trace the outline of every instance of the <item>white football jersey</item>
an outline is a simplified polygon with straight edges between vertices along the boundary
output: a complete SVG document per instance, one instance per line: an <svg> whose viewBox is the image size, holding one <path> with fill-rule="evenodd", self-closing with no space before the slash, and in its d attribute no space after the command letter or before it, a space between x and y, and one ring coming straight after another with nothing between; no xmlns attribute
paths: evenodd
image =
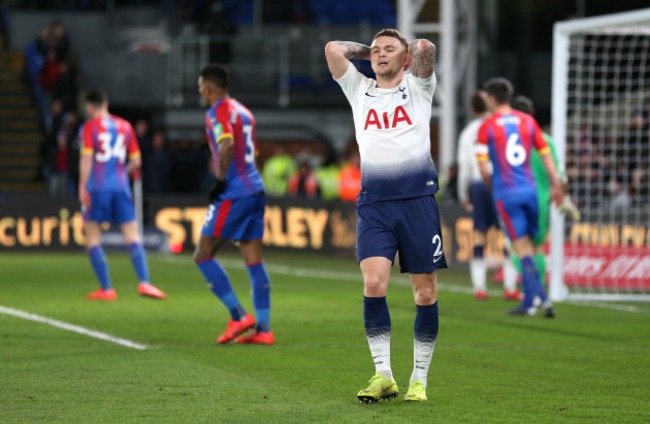
<svg viewBox="0 0 650 424"><path fill-rule="evenodd" d="M458 181L458 195L460 202L467 201L470 185L475 182L483 182L476 156L476 147L479 128L486 118L476 118L469 123L460 133L457 151ZM491 163L489 163L489 171L491 175Z"/></svg>
<svg viewBox="0 0 650 424"><path fill-rule="evenodd" d="M351 62L349 68L343 76L336 80L341 87L352 108L358 145L361 159L362 186L357 203L418 197L436 194L438 187L437 172L431 156L430 133L431 105L436 84L435 72L430 78L418 78L409 73L404 75L402 82L396 87L389 89L378 88L376 80L363 76Z"/></svg>

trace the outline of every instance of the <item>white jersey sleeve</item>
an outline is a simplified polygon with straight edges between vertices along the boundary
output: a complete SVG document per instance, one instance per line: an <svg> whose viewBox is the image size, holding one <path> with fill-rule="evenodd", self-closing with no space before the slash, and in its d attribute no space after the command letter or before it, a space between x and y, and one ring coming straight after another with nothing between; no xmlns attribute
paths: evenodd
<svg viewBox="0 0 650 424"><path fill-rule="evenodd" d="M437 83L437 79L434 71L430 77L424 78L417 77L411 74L408 74L404 77L408 76L418 89L414 91L427 99L429 104L432 103L435 90Z"/></svg>
<svg viewBox="0 0 650 424"><path fill-rule="evenodd" d="M458 177L457 188L458 199L462 203L466 202L468 198L469 188L472 178L472 159L469 155L474 155L474 144L468 131L468 126L461 133L459 137L457 156Z"/></svg>
<svg viewBox="0 0 650 424"><path fill-rule="evenodd" d="M364 91L372 84L371 80L358 71L351 61L346 73L338 79L334 79L341 87L344 94L351 105L355 105L360 93Z"/></svg>
<svg viewBox="0 0 650 424"><path fill-rule="evenodd" d="M476 157L476 149L479 129L485 118L476 118L467 125L460 133L457 156L458 170L458 194L460 202L464 202L467 198L471 184L476 181L483 182L482 178ZM491 173L491 167L488 172Z"/></svg>

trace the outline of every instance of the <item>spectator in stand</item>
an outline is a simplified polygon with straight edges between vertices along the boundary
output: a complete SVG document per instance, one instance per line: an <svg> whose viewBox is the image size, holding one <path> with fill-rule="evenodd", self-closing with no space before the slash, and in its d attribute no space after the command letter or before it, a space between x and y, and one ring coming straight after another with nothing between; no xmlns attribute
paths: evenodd
<svg viewBox="0 0 650 424"><path fill-rule="evenodd" d="M54 166L49 176L49 186L50 194L55 197L63 197L67 195L69 182L68 180L69 170L67 139L62 131L56 138L57 146L55 156Z"/></svg>
<svg viewBox="0 0 650 424"><path fill-rule="evenodd" d="M648 202L647 194L650 187L648 187L648 174L650 167L650 96L643 101L642 106L635 113L629 126L630 133L628 158L631 178L630 193L636 204L644 204Z"/></svg>
<svg viewBox="0 0 650 424"><path fill-rule="evenodd" d="M288 192L290 196L297 197L303 197L314 198L318 197L320 192L316 176L307 160L304 159L299 162L297 173L291 176L288 183Z"/></svg>
<svg viewBox="0 0 650 424"><path fill-rule="evenodd" d="M70 50L70 44L66 29L60 21L54 21L41 29L36 40L36 46L39 52L44 56L51 50L54 50L58 61L66 61Z"/></svg>
<svg viewBox="0 0 650 424"><path fill-rule="evenodd" d="M77 134L79 129L79 119L78 114L74 111L70 111L64 115L62 122L55 136L55 145L51 157L49 180L49 188L51 196L62 197L75 194L76 181L78 180L78 171L79 151Z"/></svg>
<svg viewBox="0 0 650 424"><path fill-rule="evenodd" d="M288 183L291 176L298 171L296 162L292 156L288 154L282 146L276 146L273 156L266 161L263 168L262 175L267 196L278 197L285 196L288 191Z"/></svg>
<svg viewBox="0 0 650 424"><path fill-rule="evenodd" d="M80 153L79 131L81 124L78 113L75 111L69 111L65 117L63 126L61 128L59 137L63 137L65 139L68 162L68 193L75 196L79 178L79 163Z"/></svg>
<svg viewBox="0 0 650 424"><path fill-rule="evenodd" d="M56 51L53 49L49 49L46 54L44 63L42 68L38 77L38 83L42 88L44 92L49 94L57 81L59 77L60 73L60 62L58 61Z"/></svg>
<svg viewBox="0 0 650 424"><path fill-rule="evenodd" d="M54 21L50 26L50 47L54 48L57 56L57 60L62 62L67 61L70 48L70 42L67 33L66 29L60 21Z"/></svg>
<svg viewBox="0 0 650 424"><path fill-rule="evenodd" d="M47 181L48 177L53 173L56 166L56 157L58 148L57 143L57 137L64 121L64 107L62 102L58 100L54 100L52 103L50 113L46 118L45 126L46 136L46 141L43 146L42 155L44 165L43 175Z"/></svg>
<svg viewBox="0 0 650 424"><path fill-rule="evenodd" d="M143 118L136 120L134 128L135 133L143 155L143 159L153 148L152 143L152 138L149 132L149 124L147 120ZM164 133L163 135L163 145L164 143Z"/></svg>
<svg viewBox="0 0 650 424"><path fill-rule="evenodd" d="M42 27L35 41L35 45L39 53L43 56L45 56L50 47L49 38L51 32L50 29L50 25Z"/></svg>
<svg viewBox="0 0 650 424"><path fill-rule="evenodd" d="M76 73L74 68L67 62L60 62L58 68L58 75L51 88L51 95L53 99L60 100L63 104L65 110L77 110L77 96Z"/></svg>
<svg viewBox="0 0 650 424"><path fill-rule="evenodd" d="M165 145L165 136L163 132L159 130L153 133L152 140L152 147L148 153L143 158L143 183L145 191L151 193L159 193L168 191L172 168L172 159Z"/></svg>
<svg viewBox="0 0 650 424"><path fill-rule="evenodd" d="M339 192L341 200L349 202L356 202L361 188L361 181L360 158L358 151L352 151L348 156L346 164L341 169L339 173L339 185L340 189Z"/></svg>
<svg viewBox="0 0 650 424"><path fill-rule="evenodd" d="M68 59L70 48L70 42L65 28L60 21L55 21L50 24L42 28L35 42L36 49L43 58L43 64L36 78L46 97L46 106L48 110L52 99L58 99L64 102L64 110L71 110L76 108L76 75L74 68L70 66Z"/></svg>
<svg viewBox="0 0 650 424"><path fill-rule="evenodd" d="M337 162L333 162L328 165L319 167L316 170L316 174L321 193L321 198L324 200L335 200L340 198L340 185L339 178L340 168Z"/></svg>

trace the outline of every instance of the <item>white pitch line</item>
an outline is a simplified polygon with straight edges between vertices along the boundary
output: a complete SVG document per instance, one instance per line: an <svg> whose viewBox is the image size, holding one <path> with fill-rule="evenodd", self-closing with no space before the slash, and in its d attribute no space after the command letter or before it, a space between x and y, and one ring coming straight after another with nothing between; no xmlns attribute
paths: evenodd
<svg viewBox="0 0 650 424"><path fill-rule="evenodd" d="M145 350L150 348L149 346L131 341L131 340L115 337L108 334L92 330L79 326L67 323L57 320L0 305L0 313L2 313L20 318L33 321L38 322L90 337L106 341L134 349L139 350Z"/></svg>
<svg viewBox="0 0 650 424"><path fill-rule="evenodd" d="M282 274L300 277L318 278L332 280L342 280L362 283L362 277L360 273L345 272L302 268L276 264L265 263L268 273ZM643 309L632 306L591 301L570 301L569 303L573 305L628 312L635 313L647 313ZM471 287L454 284L449 284L438 282L437 285L439 290L450 292L461 293L473 295L474 291ZM245 270L246 268L242 260L238 259L224 258L218 258L219 262L226 267L241 270ZM391 276L390 283L402 286L411 287L410 280L404 276L398 275L396 276ZM186 259L182 257L172 256L161 257L162 261L173 263L189 263ZM491 289L487 293L495 298L502 295L501 290Z"/></svg>
<svg viewBox="0 0 650 424"><path fill-rule="evenodd" d="M265 262L266 269L270 273L289 275L299 277L317 278L331 280L340 280L357 282L361 284L363 280L360 272L354 272L334 271L303 268L276 264ZM445 291L469 294L474 294L473 288L454 285L437 282L438 289ZM247 270L242 260L227 258L219 258L218 261L225 267L241 270ZM402 286L411 287L411 283L409 278L402 275L395 275L390 278L390 283ZM186 259L181 261L179 257L163 257L163 261L174 263L187 263Z"/></svg>

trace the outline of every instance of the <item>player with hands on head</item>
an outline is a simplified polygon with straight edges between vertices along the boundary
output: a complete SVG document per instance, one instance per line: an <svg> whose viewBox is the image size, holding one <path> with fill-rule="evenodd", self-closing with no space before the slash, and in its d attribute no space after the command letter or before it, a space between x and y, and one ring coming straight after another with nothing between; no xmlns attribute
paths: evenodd
<svg viewBox="0 0 650 424"><path fill-rule="evenodd" d="M243 104L229 96L230 73L225 66L210 63L202 69L198 81L199 92L209 109L206 113L206 133L215 164L216 179L208 194L210 204L194 255L194 260L212 292L219 298L231 314L226 329L217 339L217 343L227 343L236 339L237 343L274 344L274 334L270 329L270 281L262 257L262 239L264 231L264 216L266 200L263 182L255 164L257 150L255 136L255 121L253 115ZM252 315L244 310L235 293L225 270L213 256L228 240L237 241L249 275L257 321ZM249 335L240 336L249 329L254 329Z"/></svg>
<svg viewBox="0 0 650 424"><path fill-rule="evenodd" d="M145 297L165 299L166 295L150 283L148 266L145 251L141 243L135 213L129 179L129 175L138 170L141 165L140 149L133 129L130 122L108 112L108 100L106 94L98 90L92 90L87 93L85 100L86 111L89 119L80 129L80 138L82 142L82 150L80 160L79 197L82 207L86 245L92 267L100 284L100 288L86 297L90 300L98 300L111 301L117 298L116 292L111 283L106 256L101 245L101 223L106 222L118 224L127 244L133 265L139 281L138 292Z"/></svg>
<svg viewBox="0 0 650 424"><path fill-rule="evenodd" d="M386 296L391 267L398 251L401 271L410 274L414 296L416 313L414 329L414 367L405 401L425 401L428 372L439 328L436 277L436 270L447 267L443 251L439 211L434 195L438 189L437 172L431 157L430 134L431 105L436 83L434 71L436 48L430 41L421 39L408 42L396 29L385 29L376 34L370 46L350 41L332 41L326 44L325 52L329 70L342 89L352 108L361 161L361 189L357 201L357 255L364 282L364 327L376 371L368 386L356 395L363 403L398 397L398 388L392 374L390 359L391 322ZM377 79L367 78L351 63L351 59L369 60Z"/></svg>

